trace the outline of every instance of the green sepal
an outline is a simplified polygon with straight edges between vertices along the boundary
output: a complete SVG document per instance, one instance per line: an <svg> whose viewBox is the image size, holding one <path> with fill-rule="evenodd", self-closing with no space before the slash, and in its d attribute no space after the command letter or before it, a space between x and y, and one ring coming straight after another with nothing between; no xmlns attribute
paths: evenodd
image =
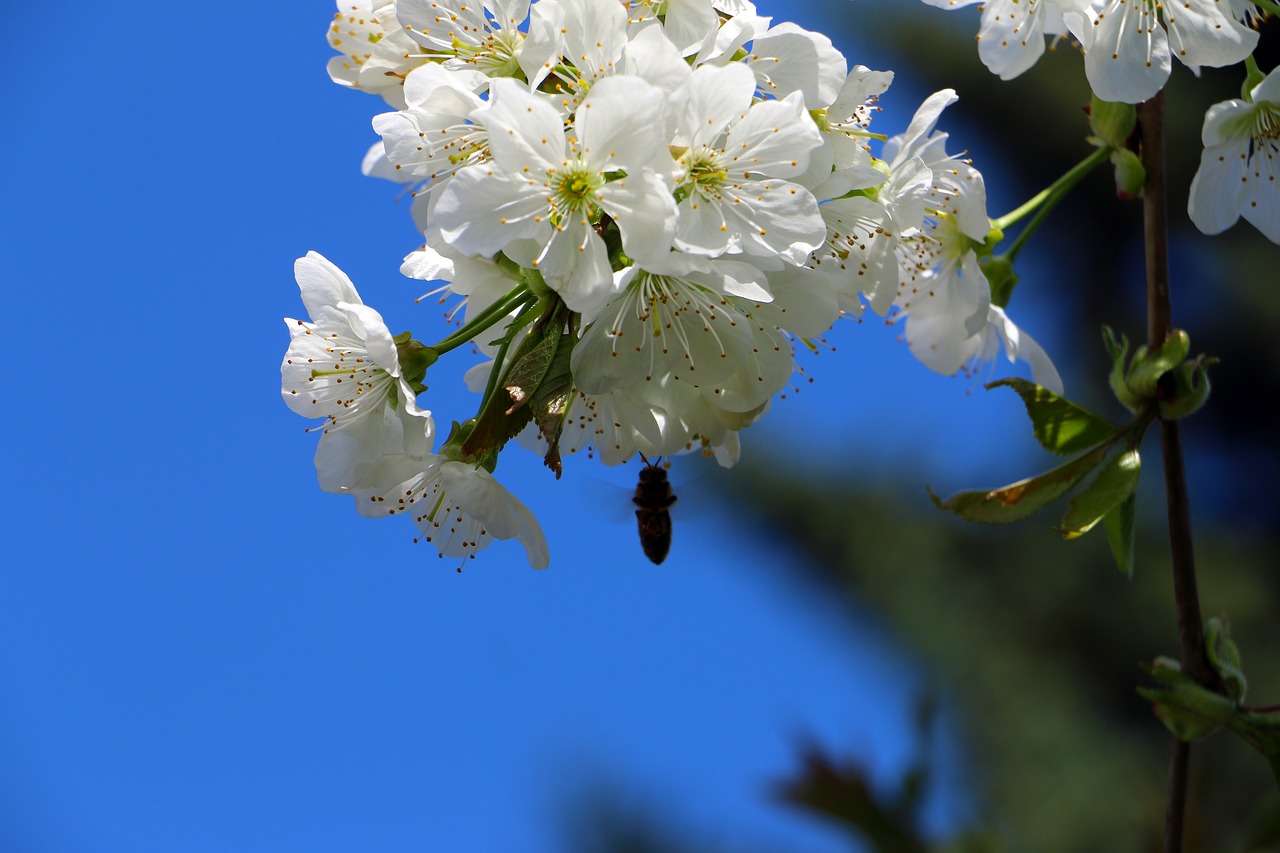
<svg viewBox="0 0 1280 853"><path fill-rule="evenodd" d="M428 369L440 358L438 351L412 338L412 332L406 331L393 337L401 370L401 374L418 394L427 388L423 382Z"/></svg>
<svg viewBox="0 0 1280 853"><path fill-rule="evenodd" d="M1172 396L1159 400L1159 411L1161 419L1172 420L1188 416L1199 410L1207 402L1211 389L1211 385L1208 375L1208 368L1218 363L1219 359L1202 356L1186 361L1173 370Z"/></svg>
<svg viewBox="0 0 1280 853"><path fill-rule="evenodd" d="M1136 127L1136 107L1131 104L1117 103L1104 101L1093 95L1089 111L1091 129L1097 143L1116 149L1126 149L1128 140Z"/></svg>
<svg viewBox="0 0 1280 853"><path fill-rule="evenodd" d="M1243 702L1247 691L1247 681L1242 669L1242 662L1238 648L1229 635L1229 630L1224 620L1214 616L1205 624L1205 636L1206 650L1211 664L1222 680L1228 697L1237 703Z"/></svg>
<svg viewBox="0 0 1280 853"><path fill-rule="evenodd" d="M1033 425L1035 437L1044 448L1058 455L1072 455L1111 440L1120 432L1121 428L1051 391L1022 378L1008 378L989 383L986 388L1010 387L1022 398Z"/></svg>
<svg viewBox="0 0 1280 853"><path fill-rule="evenodd" d="M1073 497L1058 531L1067 539L1074 539L1085 534L1115 508L1133 495L1139 482L1141 466L1139 453L1136 448L1130 447L1112 457L1098 472L1091 483Z"/></svg>
<svg viewBox="0 0 1280 853"><path fill-rule="evenodd" d="M1159 687L1138 687L1138 693L1152 702L1154 713L1176 737L1187 742L1200 740L1230 723L1237 714L1235 704L1230 698L1204 687L1182 671L1178 661L1159 656L1151 667L1143 667Z"/></svg>
<svg viewBox="0 0 1280 853"><path fill-rule="evenodd" d="M1112 361L1112 367L1108 378L1110 386L1117 399L1131 411L1136 412L1142 407L1144 401L1132 393L1126 382L1127 359L1129 344L1127 337L1121 334L1118 338L1111 328L1104 326L1103 333L1105 346Z"/></svg>
<svg viewBox="0 0 1280 853"><path fill-rule="evenodd" d="M998 307L1004 308L1008 305L1019 279L1018 275L1014 271L1012 260L1004 255L987 257L979 264L989 284L992 304Z"/></svg>
<svg viewBox="0 0 1280 853"><path fill-rule="evenodd" d="M1132 577L1134 569L1134 538L1136 507L1136 495L1132 495L1114 507L1104 516L1103 521L1111 551L1118 568L1128 577Z"/></svg>
<svg viewBox="0 0 1280 853"><path fill-rule="evenodd" d="M929 490L930 497L937 507L954 513L969 521L987 524L1009 524L1028 517L1049 503L1069 492L1091 472L1105 461L1108 447L1103 446L1036 477L1028 478L994 490L960 492L944 500Z"/></svg>
<svg viewBox="0 0 1280 853"><path fill-rule="evenodd" d="M1157 383L1162 376L1173 370L1185 361L1190 351L1190 337L1185 331L1176 329L1171 331L1158 348L1149 352L1142 346L1136 351L1126 374L1126 384L1132 392L1142 400L1155 400L1157 396Z"/></svg>
<svg viewBox="0 0 1280 853"><path fill-rule="evenodd" d="M1113 166L1117 198L1127 201L1139 197L1142 193L1145 185L1146 177L1145 167L1137 154L1128 148L1115 148L1111 150L1110 160Z"/></svg>
<svg viewBox="0 0 1280 853"><path fill-rule="evenodd" d="M1251 54L1246 60L1245 64L1246 68L1246 77L1242 85L1241 94L1241 99L1252 104L1253 99L1252 96L1253 90L1265 80L1266 76L1261 70L1253 56Z"/></svg>

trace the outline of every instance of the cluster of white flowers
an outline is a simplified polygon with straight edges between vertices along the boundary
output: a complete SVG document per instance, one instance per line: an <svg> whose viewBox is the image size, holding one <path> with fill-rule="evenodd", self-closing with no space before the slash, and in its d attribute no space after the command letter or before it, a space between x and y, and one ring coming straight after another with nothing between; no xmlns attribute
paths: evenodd
<svg viewBox="0 0 1280 853"><path fill-rule="evenodd" d="M1174 56L1198 75L1200 67L1227 67L1251 58L1260 35L1250 26L1262 20L1261 0L1184 0L1175 4L1152 0L922 0L929 5L948 10L983 3L978 43L980 57L991 72L1008 81L1031 68L1045 51L1046 40L1074 36L1083 51L1086 76L1094 93L1103 101L1136 104L1154 97L1168 81ZM1217 234L1244 217L1272 241L1280 244L1280 182L1277 178L1276 152L1280 137L1279 98L1274 69L1267 82L1254 88L1248 99L1216 104L1206 116L1204 131L1205 154L1190 197L1189 212L1192 221L1206 234ZM1265 1L1272 13L1280 9L1272 0Z"/></svg>
<svg viewBox="0 0 1280 853"><path fill-rule="evenodd" d="M336 268L314 253L298 262L298 280L313 322L298 324L283 368L285 397L297 412L327 419L317 458L322 488L354 495L363 514L408 513L444 555L471 556L493 538L519 538L535 567L548 564L546 544L530 512L491 478L498 452L510 437L539 448L558 475L560 454L592 448L607 465L698 450L729 466L739 458L739 432L760 418L795 371L795 344L808 347L841 317L864 311L904 318L910 350L935 371L954 375L1005 350L1030 362L1039 383L1060 387L1049 358L995 306L978 260L990 232L982 177L968 162L947 154L936 121L955 93L942 91L925 102L905 133L886 140L868 128L893 74L852 67L825 36L759 15L748 0L404 0L378 5L344 0L330 32L334 81L379 95L395 109L372 120L380 139L365 158L365 172L414 186L413 215L426 240L401 266L407 276L436 282L467 300L463 329L432 348L391 335ZM433 451L433 419L413 403L422 371L440 354L468 340L490 360L468 372L467 383L484 395L479 412Z"/></svg>
<svg viewBox="0 0 1280 853"><path fill-rule="evenodd" d="M922 0L929 5L949 10L983 2L978 40L980 57L991 71L1007 81L1030 69L1045 51L1045 36L1056 39L1071 34L1084 50L1086 75L1095 93L1105 101L1137 104L1155 95L1169 79L1173 56L1197 73L1202 66L1219 67L1242 62L1256 47L1259 35L1244 23L1257 15L1257 6L1248 0L1185 0L1176 4L1144 0Z"/></svg>

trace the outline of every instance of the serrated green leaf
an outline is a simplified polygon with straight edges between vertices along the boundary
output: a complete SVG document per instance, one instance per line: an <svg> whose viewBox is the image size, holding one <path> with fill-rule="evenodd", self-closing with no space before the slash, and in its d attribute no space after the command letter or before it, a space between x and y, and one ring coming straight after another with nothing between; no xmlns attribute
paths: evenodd
<svg viewBox="0 0 1280 853"><path fill-rule="evenodd" d="M1051 391L1024 379L1008 378L988 384L987 389L1003 386L1013 389L1022 399L1033 424L1036 438L1046 449L1060 455L1073 455L1110 440L1119 432L1121 428Z"/></svg>
<svg viewBox="0 0 1280 853"><path fill-rule="evenodd" d="M561 336L556 334L545 334L536 338L527 338L526 343L532 339L532 345L517 352L510 369L503 380L503 386L510 396L512 403L506 414L511 414L527 403L541 385L556 355L560 342Z"/></svg>
<svg viewBox="0 0 1280 853"><path fill-rule="evenodd" d="M554 357L545 374L542 381L532 395L531 405L538 428L548 447L544 457L544 464L553 471L559 480L562 470L558 443L572 399L573 387L570 365L570 359L576 336L565 334L561 338Z"/></svg>
<svg viewBox="0 0 1280 853"><path fill-rule="evenodd" d="M1136 489L1140 475L1140 457L1136 448L1130 448L1113 456L1099 471L1091 483L1073 497L1059 529L1065 538L1072 539L1084 534L1100 521L1115 507L1130 497Z"/></svg>
<svg viewBox="0 0 1280 853"><path fill-rule="evenodd" d="M1024 519L1054 500L1066 494L1091 472L1104 462L1107 448L1100 447L1046 473L993 490L961 492L943 500L930 491L931 500L940 508L957 514L969 521L988 524L1008 524Z"/></svg>
<svg viewBox="0 0 1280 853"><path fill-rule="evenodd" d="M1118 567L1127 577L1132 577L1134 566L1134 540L1136 496L1132 495L1113 508L1104 516L1103 521L1112 553Z"/></svg>

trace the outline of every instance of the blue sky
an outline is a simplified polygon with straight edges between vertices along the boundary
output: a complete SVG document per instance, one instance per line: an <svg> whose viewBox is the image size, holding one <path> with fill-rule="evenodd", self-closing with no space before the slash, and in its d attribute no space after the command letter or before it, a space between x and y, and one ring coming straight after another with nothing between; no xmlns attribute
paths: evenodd
<svg viewBox="0 0 1280 853"><path fill-rule="evenodd" d="M358 174L380 101L332 86L325 73L327 4L267 4L239 12L180 4L146 20L117 5L83 4L43 8L39 32L12 39L0 59L8 83L0 92L0 157L5 199L0 257L9 296L11 403L2 424L5 491L0 579L0 849L11 851L382 849L550 851L562 848L567 814L584 791L608 783L739 850L751 842L806 853L845 849L834 831L768 804L766 785L792 767L797 737L811 733L889 778L911 752L908 712L921 676L901 674L910 659L871 616L854 630L829 603L787 580L788 552L775 539L712 505L679 520L671 558L660 570L647 565L624 515L633 474L574 459L557 483L531 458L504 460L500 476L541 518L553 551L552 569L530 572L517 546L502 542L457 575L397 520L361 520L346 499L319 492L311 465L315 439L279 399L279 363L289 338L281 318L301 314L291 263L312 248L342 266L393 327L429 339L435 308L411 303L423 288L398 276L399 259L419 241L393 186ZM744 450L810 468L856 470L859 457L932 473L940 490L1019 473L1015 447L1030 449L1012 395L984 397L975 382L929 375L881 323L842 324L830 338L838 348L806 363L814 381L744 436ZM470 414L458 364L450 357L424 402L443 422ZM899 131L922 96L901 68L877 128ZM761 9L824 29L818 6ZM828 32L852 62L876 63L847 33Z"/></svg>

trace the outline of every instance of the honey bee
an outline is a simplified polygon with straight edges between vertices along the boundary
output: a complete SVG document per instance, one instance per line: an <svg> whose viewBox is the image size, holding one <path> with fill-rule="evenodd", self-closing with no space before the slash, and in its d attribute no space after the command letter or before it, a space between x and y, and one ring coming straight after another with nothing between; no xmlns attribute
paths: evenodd
<svg viewBox="0 0 1280 853"><path fill-rule="evenodd" d="M640 543L645 555L656 565L661 564L669 552L672 535L672 524L669 509L677 499L669 483L666 468L645 460L645 465L640 469L638 482L633 499Z"/></svg>

